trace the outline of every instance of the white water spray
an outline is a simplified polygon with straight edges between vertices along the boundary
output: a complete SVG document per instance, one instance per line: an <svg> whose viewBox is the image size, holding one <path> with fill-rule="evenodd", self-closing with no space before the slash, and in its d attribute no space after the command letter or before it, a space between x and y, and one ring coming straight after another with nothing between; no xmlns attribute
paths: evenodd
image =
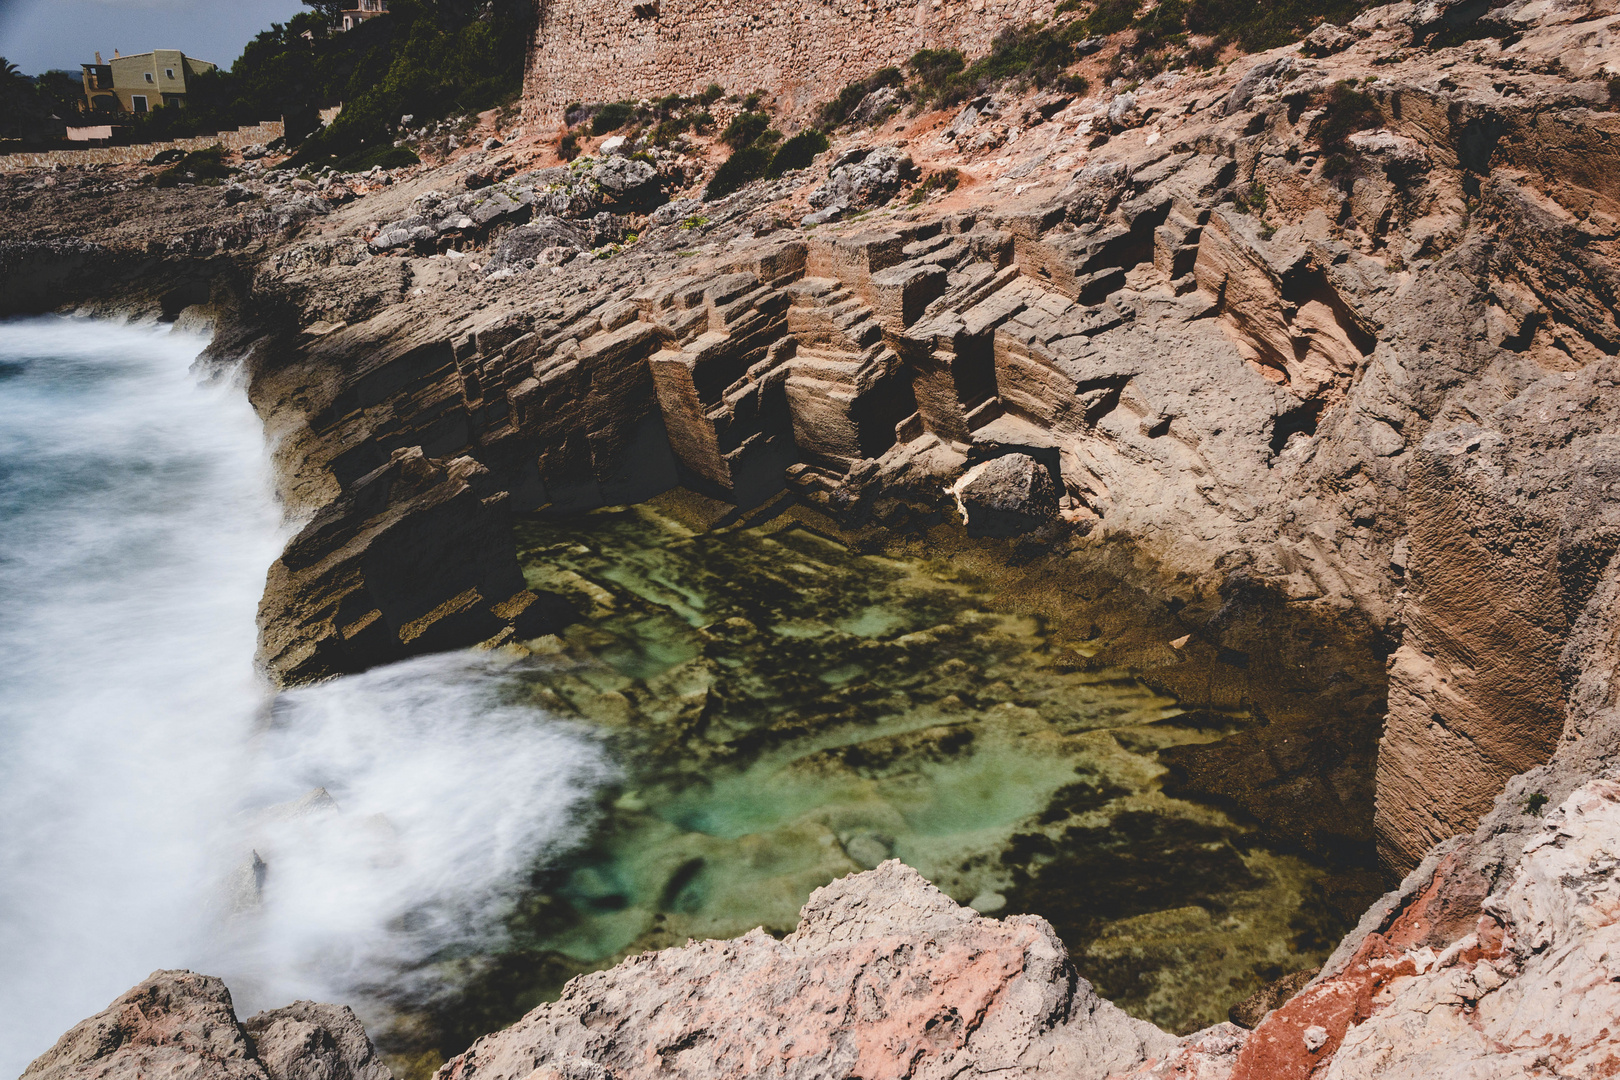
<svg viewBox="0 0 1620 1080"><path fill-rule="evenodd" d="M602 753L588 737L537 712L498 702L499 670L472 656L432 657L271 699L251 668L256 602L282 537L259 425L239 388L199 384L190 362L206 342L180 332L50 318L0 324L0 965L0 1075L16 1075L66 1029L157 968L188 967L226 977L242 1013L304 996L349 1001L448 948L489 942L509 894L531 861L576 834L581 795L605 774ZM317 788L330 793L311 813L264 810Z"/></svg>

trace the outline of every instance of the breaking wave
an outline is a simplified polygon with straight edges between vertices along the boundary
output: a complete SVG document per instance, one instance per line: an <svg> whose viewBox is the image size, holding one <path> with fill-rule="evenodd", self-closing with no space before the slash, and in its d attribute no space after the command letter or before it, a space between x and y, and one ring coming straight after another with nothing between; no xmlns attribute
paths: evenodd
<svg viewBox="0 0 1620 1080"><path fill-rule="evenodd" d="M188 967L226 977L242 1014L304 996L364 1003L377 988L431 993L435 961L498 937L506 905L535 859L579 836L586 796L609 772L601 747L582 731L503 697L500 663L474 654L429 657L273 697L253 670L254 616L266 569L285 539L259 423L239 387L193 370L205 339L165 329L56 318L0 323L0 960L0 1073L15 1075L72 1025L157 968Z"/></svg>

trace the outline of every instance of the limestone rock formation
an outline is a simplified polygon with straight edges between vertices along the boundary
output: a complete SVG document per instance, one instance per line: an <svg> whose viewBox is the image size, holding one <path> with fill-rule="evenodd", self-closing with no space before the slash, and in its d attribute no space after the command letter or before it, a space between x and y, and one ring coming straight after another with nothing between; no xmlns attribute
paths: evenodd
<svg viewBox="0 0 1620 1080"><path fill-rule="evenodd" d="M1611 869L1608 773L1620 759L1613 610L1620 601L1620 367L1620 117L1613 94L1620 14L1601 0L1433 2L1380 5L1303 43L1062 103L988 94L877 158L865 135L833 150L823 174L766 181L709 205L683 200L645 216L616 196L655 182L631 160L521 171L515 157L463 160L388 184L245 179L230 206L217 190L158 191L102 175L29 177L1 184L0 306L10 313L110 295L140 311L216 320L215 359L244 359L250 394L275 441L282 496L308 522L271 573L262 614L263 661L284 682L318 678L426 649L528 635L550 617L513 563L508 510L570 512L644 497L680 482L746 511L798 499L853 530L949 518L951 487L1016 467L1022 502L1070 521L1053 558L1120 559L1157 578L1193 646L1246 663L1224 621L1261 591L1324 622L1353 619L1390 654L1388 723L1353 731L1307 731L1276 722L1202 748L1201 793L1252 809L1257 789L1299 815L1266 822L1310 843L1370 850L1406 878L1312 984L1245 1034L1225 1024L1172 1046L1134 1028L1148 1075L1445 1075L1435 1041L1456 1047L1457 1068L1600 1072L1610 1000L1603 960ZM929 941L986 941L984 957L1020 957L987 983L973 964L948 969L970 999L998 1002L972 1032L926 1019L891 980L922 961L836 887L792 939L697 945L596 975L451 1066L457 1075L633 1072L743 1060L754 1037L782 1076L802 1061L896 1062L848 1021L874 1002L927 1069L977 1065L992 1033L1028 1068L1082 1061L1073 1033L1120 1020L1079 991L1049 999L1052 941L1034 922L985 923L914 894ZM953 197L793 231L779 222L903 189L905 161L962 173ZM706 86L653 7L625 94L656 76ZM792 1012L726 972L797 980L813 958L847 981L815 984L835 1013ZM818 50L843 16L811 13ZM613 1042L584 1034L597 1021L618 1024ZM778 1021L812 1050L784 1051ZM537 51L545 78L565 55ZM691 1025L674 1003L696 992Z"/></svg>
<svg viewBox="0 0 1620 1080"><path fill-rule="evenodd" d="M360 1022L348 1007L300 1002L237 1022L228 988L217 978L179 970L156 972L114 1001L108 1008L78 1024L23 1072L24 1080L140 1080L157 1075L186 1080L391 1080L392 1073L379 1061Z"/></svg>
<svg viewBox="0 0 1620 1080"><path fill-rule="evenodd" d="M868 152L858 151L845 155L834 163L826 183L810 194L808 203L818 209L840 207L849 209L884 203L897 192L903 182L916 176L916 167L903 150L893 147L879 147Z"/></svg>
<svg viewBox="0 0 1620 1080"><path fill-rule="evenodd" d="M1619 896L1620 781L1601 777L1579 787L1532 832L1514 869L1486 894L1471 854L1489 833L1431 859L1403 885L1404 900L1372 914L1358 933L1346 941L1318 979L1262 1022L1235 1056L1230 1077L1275 1080L1320 1076L1340 1080L1380 1077L1489 1078L1605 1075L1620 1052L1620 1034L1613 1030L1615 928L1607 912Z"/></svg>
<svg viewBox="0 0 1620 1080"><path fill-rule="evenodd" d="M350 492L315 515L271 568L261 611L261 665L280 683L307 681L473 640L534 637L553 628L567 613L526 589L513 553L506 516L498 504L506 493L491 491L487 470L465 457L441 466L415 447L396 451L389 463L357 480Z"/></svg>
<svg viewBox="0 0 1620 1080"><path fill-rule="evenodd" d="M1175 1040L1102 1000L1069 967L1065 950L1045 921L1031 915L991 921L955 904L910 869L891 859L873 871L842 878L812 894L797 930L779 942L760 930L731 941L708 941L629 959L617 968L571 981L558 1002L540 1006L507 1030L485 1037L440 1069L437 1080L521 1080L532 1075L572 1077L710 1077L811 1078L833 1076L973 1077L995 1075L1046 1076L1101 1080L1171 1048Z"/></svg>

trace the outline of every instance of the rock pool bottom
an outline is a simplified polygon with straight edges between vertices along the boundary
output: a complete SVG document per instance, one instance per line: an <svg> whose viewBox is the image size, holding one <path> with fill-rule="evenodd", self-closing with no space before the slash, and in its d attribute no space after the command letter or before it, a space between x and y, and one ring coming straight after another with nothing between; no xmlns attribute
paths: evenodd
<svg viewBox="0 0 1620 1080"><path fill-rule="evenodd" d="M462 992L421 1018L439 1047L453 1050L557 994L567 979L641 951L764 928L787 933L811 890L835 878L897 856L958 900L988 914L1038 913L1054 923L1082 974L1129 1012L1181 1033L1224 1019L1227 1008L1273 977L1319 964L1347 926L1344 906L1325 902L1324 887L1336 870L1270 847L1256 830L1209 806L1166 795L1159 751L1210 743L1253 722L1244 712L1188 712L1126 670L1092 670L1071 642L1058 649L1041 620L996 610L993 587L951 560L899 559L855 552L788 515L759 528L694 532L667 503L601 511L571 521L529 519L520 525L520 552L530 586L567 597L581 617L563 632L516 649L507 692L601 731L621 773L602 793L590 841L537 872L510 923L511 939L501 955L463 960Z"/></svg>

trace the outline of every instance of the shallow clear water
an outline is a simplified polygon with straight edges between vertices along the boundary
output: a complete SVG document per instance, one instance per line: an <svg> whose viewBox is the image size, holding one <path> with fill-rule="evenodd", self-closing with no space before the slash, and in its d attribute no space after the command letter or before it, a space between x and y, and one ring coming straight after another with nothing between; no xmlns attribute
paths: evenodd
<svg viewBox="0 0 1620 1080"><path fill-rule="evenodd" d="M1184 1031L1212 1022L1264 980L1319 962L1340 929L1321 903L1322 868L1267 846L1255 831L1212 808L1165 795L1158 750L1210 741L1252 721L1243 713L1192 715L1124 670L1093 670L1069 647L1058 649L1041 621L1000 610L990 586L947 562L857 554L788 516L761 528L694 533L657 502L562 522L530 519L519 530L529 585L566 596L581 618L557 636L529 642L509 673L509 696L601 730L623 776L603 789L591 841L543 866L513 918L510 946L471 979L472 993L437 1016L451 1046L558 992L566 978L647 948L743 933L756 926L786 933L811 889L893 856L915 867L957 900L989 913L1038 912L1054 921L1083 973L1132 1012Z"/></svg>
<svg viewBox="0 0 1620 1080"><path fill-rule="evenodd" d="M513 896L534 861L582 834L581 799L609 770L597 740L578 726L496 700L500 680L485 656L434 657L272 698L252 668L257 598L283 539L260 426L239 389L191 370L205 340L160 328L46 318L0 324L0 963L0 1075L16 1075L65 1030L159 967L188 967L225 976L243 1012L308 996L365 1003L377 985L429 995L441 986L425 959L498 947Z"/></svg>

